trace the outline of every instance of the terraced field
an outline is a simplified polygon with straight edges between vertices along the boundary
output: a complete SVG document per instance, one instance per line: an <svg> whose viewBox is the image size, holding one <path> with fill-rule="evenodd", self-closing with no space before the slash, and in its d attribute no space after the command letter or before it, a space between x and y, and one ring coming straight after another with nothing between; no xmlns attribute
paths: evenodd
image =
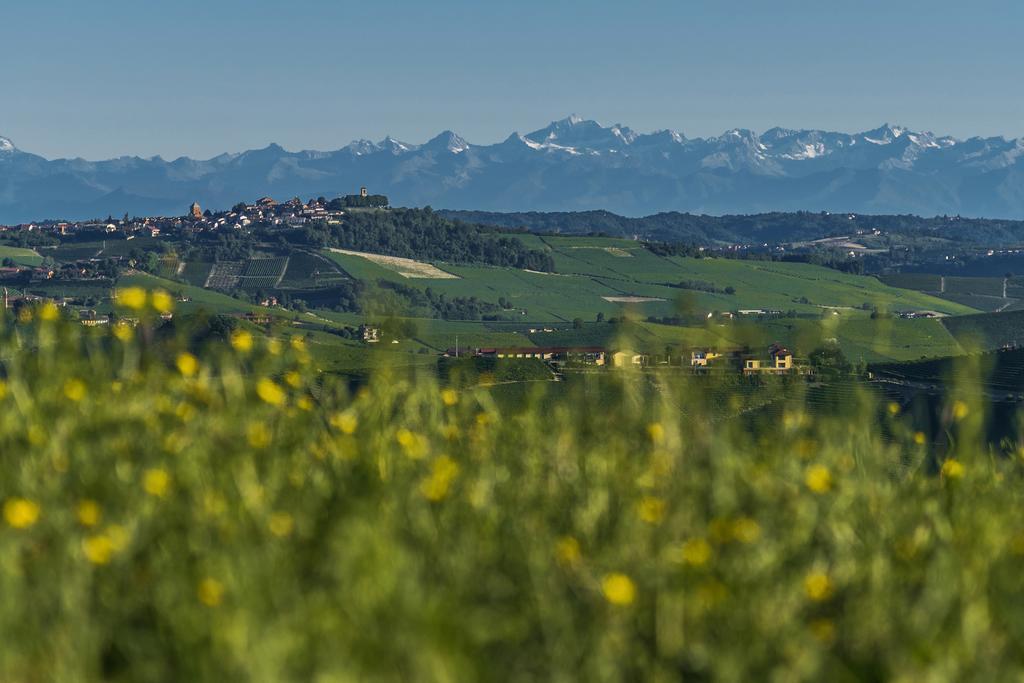
<svg viewBox="0 0 1024 683"><path fill-rule="evenodd" d="M210 272L204 286L211 289L226 291L231 291L237 289L240 283L240 279L245 263L244 261L221 261L213 264Z"/></svg>
<svg viewBox="0 0 1024 683"><path fill-rule="evenodd" d="M957 276L943 276L936 274L908 273L882 276L882 280L890 285L918 290L952 302L962 304L981 311L996 312L1019 310L1024 308L1024 280L1019 278Z"/></svg>
<svg viewBox="0 0 1024 683"><path fill-rule="evenodd" d="M245 262L239 276L238 287L249 290L266 289L276 288L282 279L288 266L289 258L251 258Z"/></svg>
<svg viewBox="0 0 1024 683"><path fill-rule="evenodd" d="M319 254L296 251L289 256L288 265L278 286L285 288L310 288L327 285L347 277L334 262Z"/></svg>
<svg viewBox="0 0 1024 683"><path fill-rule="evenodd" d="M955 317L942 320L945 326L965 347L973 349L992 349L1007 346L1024 346L1024 311L1015 311Z"/></svg>

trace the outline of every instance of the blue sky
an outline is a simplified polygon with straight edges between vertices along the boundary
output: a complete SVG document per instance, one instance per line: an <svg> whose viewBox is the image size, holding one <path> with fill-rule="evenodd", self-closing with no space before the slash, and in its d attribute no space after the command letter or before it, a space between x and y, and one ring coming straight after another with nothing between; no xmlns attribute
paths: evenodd
<svg viewBox="0 0 1024 683"><path fill-rule="evenodd" d="M421 142L448 127L475 143L498 142L515 129L525 133L574 112L607 124L621 122L641 132L670 127L692 136L716 135L729 128L812 127L849 131L869 129L886 122L952 135L1024 135L1024 40L1024 4L1017 0L944 1L636 0L629 2L446 0L348 2L344 0L173 0L7 0L0 14L0 132L23 149L48 156L110 157L125 154L204 157L277 143L291 149L334 149L363 136Z"/></svg>

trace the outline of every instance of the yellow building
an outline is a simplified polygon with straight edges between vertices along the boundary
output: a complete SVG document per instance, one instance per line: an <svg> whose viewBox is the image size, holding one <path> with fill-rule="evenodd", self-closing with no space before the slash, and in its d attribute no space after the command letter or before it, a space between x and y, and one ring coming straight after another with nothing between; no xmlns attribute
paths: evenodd
<svg viewBox="0 0 1024 683"><path fill-rule="evenodd" d="M794 369L793 355L788 349L776 343L770 347L767 361L761 358L751 357L744 359L743 374L748 375L761 373L776 374L787 374Z"/></svg>
<svg viewBox="0 0 1024 683"><path fill-rule="evenodd" d="M691 367L706 367L715 360L725 355L717 351L703 350L691 352Z"/></svg>

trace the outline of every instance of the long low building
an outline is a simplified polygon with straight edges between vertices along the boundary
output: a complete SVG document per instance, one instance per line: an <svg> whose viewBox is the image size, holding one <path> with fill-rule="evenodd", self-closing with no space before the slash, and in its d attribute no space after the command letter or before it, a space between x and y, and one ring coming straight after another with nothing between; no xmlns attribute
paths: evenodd
<svg viewBox="0 0 1024 683"><path fill-rule="evenodd" d="M496 348L478 348L473 351L473 356L484 357L492 357L502 359L535 359L558 362L575 362L592 365L605 365L607 351L601 347L518 347Z"/></svg>

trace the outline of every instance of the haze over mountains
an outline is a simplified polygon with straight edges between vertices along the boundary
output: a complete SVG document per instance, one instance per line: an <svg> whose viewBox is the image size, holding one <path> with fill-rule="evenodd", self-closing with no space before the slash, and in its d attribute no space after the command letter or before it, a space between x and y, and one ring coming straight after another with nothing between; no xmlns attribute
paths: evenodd
<svg viewBox="0 0 1024 683"><path fill-rule="evenodd" d="M192 200L216 209L268 194L277 198L345 195L367 185L372 192L390 195L393 204L496 211L564 211L604 209L629 216L671 211L717 214L796 210L1024 218L1024 139L978 138L960 140L888 125L858 134L774 128L759 135L739 128L716 137L691 139L670 129L642 135L623 125L605 126L573 116L526 135L515 133L498 144L476 145L447 130L424 144L409 144L388 137L378 143L360 139L339 150L289 152L276 145L204 160L125 157L97 162L75 159L48 160L17 148L10 140L0 137L0 224L55 218L79 219L107 215L180 215Z"/></svg>

